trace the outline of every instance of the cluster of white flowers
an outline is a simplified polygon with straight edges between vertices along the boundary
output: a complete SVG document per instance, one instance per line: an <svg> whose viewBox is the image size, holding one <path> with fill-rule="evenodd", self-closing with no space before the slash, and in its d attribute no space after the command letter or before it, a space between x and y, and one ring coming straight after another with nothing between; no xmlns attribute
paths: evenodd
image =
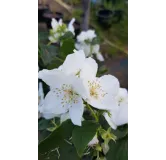
<svg viewBox="0 0 166 160"><path fill-rule="evenodd" d="M51 23L52 29L50 30L50 34L49 39L51 43L55 43L59 41L59 38L65 34L65 33L69 31L73 33L73 35L75 35L73 23L75 22L75 18L74 18L69 22L68 27L62 22L62 20L61 18L58 22L57 20L53 18Z"/></svg>
<svg viewBox="0 0 166 160"><path fill-rule="evenodd" d="M51 70L46 70L46 69L39 71L39 79L42 79L46 84L50 86L50 90L44 99L42 104L40 107L40 112L44 118L49 119L56 117L61 117L61 122L69 118L70 118L72 122L76 125L81 126L83 118L83 114L85 105L84 106L84 101L89 104L93 107L98 109L110 111L112 117L109 117L107 113L103 113L106 119L112 128L116 129L116 126L121 125L127 123L127 90L120 88L119 82L117 78L111 75L105 75L101 77L96 77L97 72L98 68L98 65L94 59L90 57L86 58L83 50L78 51L74 50L74 53L67 56L63 64L59 68Z"/></svg>
<svg viewBox="0 0 166 160"><path fill-rule="evenodd" d="M97 37L94 30L89 30L87 31L82 31L77 37L77 43L75 45L76 49L80 50L84 50L84 52L87 58L88 57L93 57L93 55L96 55L96 58L100 61L104 61L104 57L102 55L99 50L100 50L100 48L99 44L92 44L93 39Z"/></svg>

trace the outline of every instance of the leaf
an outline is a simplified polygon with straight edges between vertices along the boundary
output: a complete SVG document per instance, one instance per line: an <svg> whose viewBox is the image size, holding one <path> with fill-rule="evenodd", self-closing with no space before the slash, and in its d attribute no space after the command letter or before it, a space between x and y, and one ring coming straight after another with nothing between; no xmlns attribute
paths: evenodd
<svg viewBox="0 0 166 160"><path fill-rule="evenodd" d="M69 139L71 137L73 128L74 128L74 126L70 120L69 120L65 121L65 122L61 124L61 126L51 133L49 137L45 140L40 143L39 146L39 151L40 153L44 153L49 151L57 147L59 147L59 146L64 139Z"/></svg>
<svg viewBox="0 0 166 160"><path fill-rule="evenodd" d="M43 130L53 126L54 125L52 125L50 120L42 119L38 121L38 130Z"/></svg>
<svg viewBox="0 0 166 160"><path fill-rule="evenodd" d="M111 160L128 160L128 136L125 137L121 139L116 141L116 143L112 141L110 141L109 145L110 149L106 156L107 159L109 160L113 159Z"/></svg>
<svg viewBox="0 0 166 160"><path fill-rule="evenodd" d="M75 37L74 36L72 32L69 31L67 32L62 36L60 37L60 41L63 41L67 39L71 39Z"/></svg>
<svg viewBox="0 0 166 160"><path fill-rule="evenodd" d="M77 152L80 158L82 156L85 149L89 142L92 140L96 133L98 128L99 128L99 124L93 121L83 121L82 125L81 127L77 126L74 129L72 134L72 138L74 145L76 148Z"/></svg>
<svg viewBox="0 0 166 160"><path fill-rule="evenodd" d="M75 43L73 39L69 38L70 39L67 39L62 42L62 46L60 48L60 52L62 57L65 58L66 58L67 55L73 53L73 51L75 48Z"/></svg>
<svg viewBox="0 0 166 160"><path fill-rule="evenodd" d="M38 40L41 41L45 40L46 41L47 40L48 41L49 32L38 32Z"/></svg>
<svg viewBox="0 0 166 160"><path fill-rule="evenodd" d="M50 46L42 44L40 47L40 56L44 64L45 65L46 65L50 64L57 55L58 55L59 51L58 47L57 47L53 45L48 45Z"/></svg>
<svg viewBox="0 0 166 160"><path fill-rule="evenodd" d="M116 134L117 139L120 139L124 137L128 134L128 125L126 125L128 124L124 125L120 127L119 127L115 130L112 129L111 131L115 136Z"/></svg>
<svg viewBox="0 0 166 160"><path fill-rule="evenodd" d="M79 160L77 153L73 144L69 142L72 135L72 132L75 126L72 124L71 120L66 120L68 121L63 122L60 127L53 131L45 140L40 143L38 148L41 160L47 160L45 159L54 160L58 160L58 158L59 157L59 158L59 160L65 160L69 159L74 160ZM58 152L55 150L55 148L58 148ZM60 156L57 155L59 152Z"/></svg>

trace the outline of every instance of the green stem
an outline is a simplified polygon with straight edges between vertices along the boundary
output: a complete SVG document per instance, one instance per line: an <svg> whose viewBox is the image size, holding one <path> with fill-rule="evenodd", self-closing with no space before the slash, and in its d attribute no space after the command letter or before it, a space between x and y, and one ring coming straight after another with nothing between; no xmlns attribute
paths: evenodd
<svg viewBox="0 0 166 160"><path fill-rule="evenodd" d="M87 108L88 108L95 119L97 123L99 121L98 118L93 110L88 103L87 105L86 103Z"/></svg>
<svg viewBox="0 0 166 160"><path fill-rule="evenodd" d="M47 46L51 45L52 42L50 41L47 45Z"/></svg>

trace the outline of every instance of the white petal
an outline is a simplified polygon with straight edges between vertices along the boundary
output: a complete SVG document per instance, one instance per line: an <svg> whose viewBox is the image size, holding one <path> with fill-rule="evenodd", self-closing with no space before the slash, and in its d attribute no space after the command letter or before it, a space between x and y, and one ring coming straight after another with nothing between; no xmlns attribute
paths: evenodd
<svg viewBox="0 0 166 160"><path fill-rule="evenodd" d="M53 88L57 88L61 86L63 84L72 84L72 79L70 80L71 75L69 78L68 75L67 75L59 69L48 70L44 69L45 70L39 71L38 78L43 80L45 83L51 87L51 89Z"/></svg>
<svg viewBox="0 0 166 160"><path fill-rule="evenodd" d="M55 92L51 91L49 91L45 98L44 103L44 105L42 113L58 115L59 114L66 113L68 110L68 106L64 105L66 106L62 106L62 97L60 97L58 98Z"/></svg>
<svg viewBox="0 0 166 160"><path fill-rule="evenodd" d="M111 128L116 129L117 129L117 126L116 125L111 118L112 117L108 117L110 116L106 113L103 114L103 115L108 123L111 127Z"/></svg>
<svg viewBox="0 0 166 160"><path fill-rule="evenodd" d="M60 117L58 115L51 113L42 113L42 117L44 117L46 119L51 119L55 117Z"/></svg>
<svg viewBox="0 0 166 160"><path fill-rule="evenodd" d="M117 78L111 75L105 75L99 78L101 86L102 86L102 89L113 96L117 96L119 90L119 86L120 86L119 82Z"/></svg>
<svg viewBox="0 0 166 160"><path fill-rule="evenodd" d="M60 27L63 23L62 19L61 18L58 23L59 23Z"/></svg>
<svg viewBox="0 0 166 160"><path fill-rule="evenodd" d="M115 98L114 98L111 96L107 94L107 96L106 94L103 98L99 99L92 98L92 97L87 100L87 102L95 108L105 110L109 110L114 109L117 105Z"/></svg>
<svg viewBox="0 0 166 160"><path fill-rule="evenodd" d="M60 123L62 123L68 119L70 119L70 116L68 112L63 114L60 116Z"/></svg>
<svg viewBox="0 0 166 160"><path fill-rule="evenodd" d="M128 122L128 104L124 104L124 105L119 106L119 110L118 114L115 118L114 121L117 126L124 125L122 124L127 124Z"/></svg>
<svg viewBox="0 0 166 160"><path fill-rule="evenodd" d="M93 45L93 53L97 53L95 54L99 53L100 46L97 44L98 45Z"/></svg>
<svg viewBox="0 0 166 160"><path fill-rule="evenodd" d="M68 76L71 78L67 78L70 80L74 90L75 91L83 98L87 98L88 97L88 93L82 80L82 79L79 78L75 76L70 75L72 76Z"/></svg>
<svg viewBox="0 0 166 160"><path fill-rule="evenodd" d="M73 19L69 22L68 29L69 31L73 33L73 35L75 35L73 23L75 22L75 18L71 18Z"/></svg>
<svg viewBox="0 0 166 160"><path fill-rule="evenodd" d="M55 29L57 28L58 24L57 20L53 18L51 24L52 28Z"/></svg>
<svg viewBox="0 0 166 160"><path fill-rule="evenodd" d="M126 89L124 88L119 88L119 91L117 97L116 98L118 102L119 99L123 99L123 101L119 104L124 104L128 103L128 93Z"/></svg>
<svg viewBox="0 0 166 160"><path fill-rule="evenodd" d="M95 60L90 57L91 58L86 58L84 66L80 75L81 78L86 79L90 79L96 77L97 72L98 68L98 65Z"/></svg>
<svg viewBox="0 0 166 160"><path fill-rule="evenodd" d="M96 54L96 58L100 61L102 61L100 62L104 61L104 58L101 53L97 53L99 54Z"/></svg>
<svg viewBox="0 0 166 160"><path fill-rule="evenodd" d="M85 59L85 55L83 51L81 50L79 51L75 51L75 53L68 55L65 60L63 64L63 69L62 69L65 73L70 74L74 74L74 75L78 73L82 68L84 64Z"/></svg>
<svg viewBox="0 0 166 160"><path fill-rule="evenodd" d="M80 126L83 124L81 123L83 114L84 108L83 102L81 98L79 98L78 103L71 105L73 106L69 108L69 112L72 123L76 125Z"/></svg>

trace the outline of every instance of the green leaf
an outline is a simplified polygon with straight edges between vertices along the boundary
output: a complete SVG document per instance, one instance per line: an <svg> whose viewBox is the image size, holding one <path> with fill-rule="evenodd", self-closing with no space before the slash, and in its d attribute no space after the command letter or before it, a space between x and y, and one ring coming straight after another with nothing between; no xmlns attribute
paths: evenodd
<svg viewBox="0 0 166 160"><path fill-rule="evenodd" d="M42 141L39 145L39 151L40 153L44 153L49 151L57 147L59 147L59 146L64 140L65 139L69 139L71 137L73 128L74 128L74 126L70 120L65 121L60 127L58 127L55 131L54 130L51 134L46 140Z"/></svg>
<svg viewBox="0 0 166 160"><path fill-rule="evenodd" d="M49 32L38 32L38 40L41 41L45 40L46 41L47 40L48 41Z"/></svg>
<svg viewBox="0 0 166 160"><path fill-rule="evenodd" d="M65 160L69 159L74 160L79 160L79 158L76 151L74 146L70 141L70 139L72 135L73 128L76 127L72 124L71 120L66 120L68 121L63 122L60 127L53 131L45 140L40 143L38 148L39 150L39 154L41 159L38 160L47 160L45 159L54 160L58 160L59 157L59 160ZM54 149L58 149L58 153L57 150Z"/></svg>
<svg viewBox="0 0 166 160"><path fill-rule="evenodd" d="M66 58L67 55L73 53L73 51L75 48L75 43L73 39L69 38L70 39L67 39L62 42L62 46L60 48L60 52L62 57L65 58Z"/></svg>
<svg viewBox="0 0 166 160"><path fill-rule="evenodd" d="M56 56L58 55L59 51L58 47L57 47L53 45L48 45L50 46L42 44L40 47L40 56L45 66L46 65L51 64L51 63Z"/></svg>
<svg viewBox="0 0 166 160"><path fill-rule="evenodd" d="M74 129L72 134L72 138L74 145L76 148L77 152L80 158L82 156L85 149L89 142L92 140L96 133L98 128L99 128L99 124L93 121L83 121L82 125L81 127L77 126Z"/></svg>
<svg viewBox="0 0 166 160"><path fill-rule="evenodd" d="M38 130L43 130L53 126L50 120L42 119L38 121Z"/></svg>
<svg viewBox="0 0 166 160"><path fill-rule="evenodd" d="M63 41L67 39L71 39L75 37L74 36L72 32L69 31L67 32L62 36L60 37L60 41Z"/></svg>
<svg viewBox="0 0 166 160"><path fill-rule="evenodd" d="M128 125L126 124L127 125L120 126L115 130L112 129L111 131L115 136L116 134L117 139L120 139L124 137L128 134Z"/></svg>
<svg viewBox="0 0 166 160"><path fill-rule="evenodd" d="M107 159L109 160L113 159L111 160L128 160L128 136L125 137L116 141L116 143L112 141L110 141L109 145L110 149L106 156Z"/></svg>

